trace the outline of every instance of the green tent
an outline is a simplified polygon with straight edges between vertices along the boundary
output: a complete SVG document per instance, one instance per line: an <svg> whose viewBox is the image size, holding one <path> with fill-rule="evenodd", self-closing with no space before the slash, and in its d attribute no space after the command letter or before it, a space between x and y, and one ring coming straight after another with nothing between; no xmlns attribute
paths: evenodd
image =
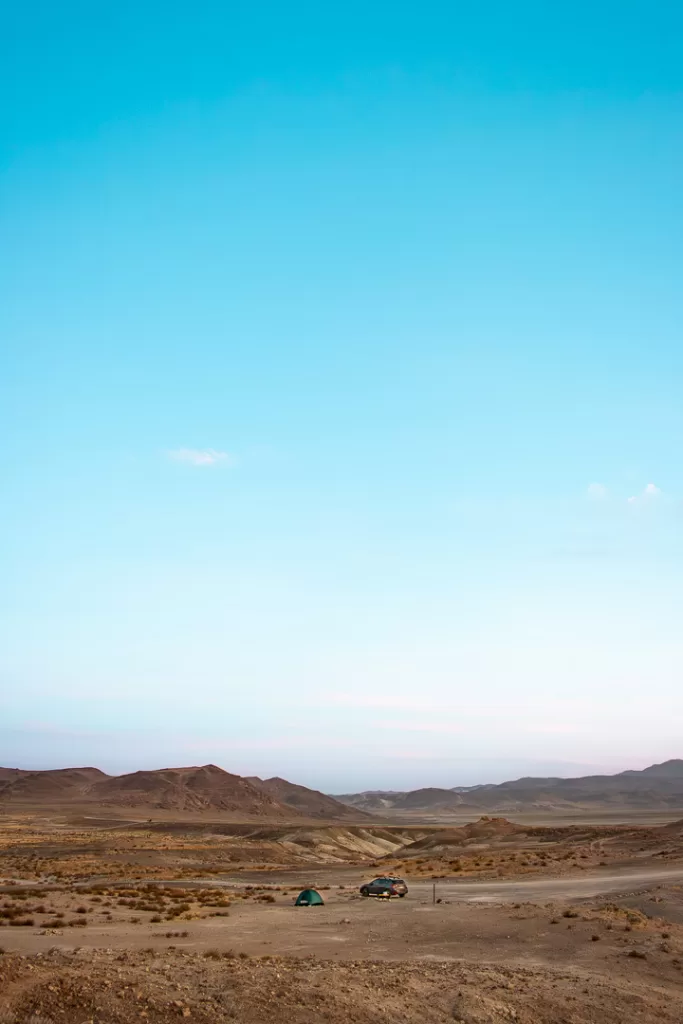
<svg viewBox="0 0 683 1024"><path fill-rule="evenodd" d="M324 901L320 894L315 889L305 889L300 893L295 902L295 906L309 906L324 905Z"/></svg>

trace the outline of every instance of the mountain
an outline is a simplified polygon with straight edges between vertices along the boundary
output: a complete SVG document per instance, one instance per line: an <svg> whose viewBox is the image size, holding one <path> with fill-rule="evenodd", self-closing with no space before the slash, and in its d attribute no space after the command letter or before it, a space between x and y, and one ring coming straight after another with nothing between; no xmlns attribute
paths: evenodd
<svg viewBox="0 0 683 1024"><path fill-rule="evenodd" d="M445 789L433 787L428 787L416 790L404 792L388 791L367 791L362 793L340 795L336 799L366 813L381 813L392 810L401 812L424 811L434 812L467 809L472 806L471 801L465 799L460 791L453 789Z"/></svg>
<svg viewBox="0 0 683 1024"><path fill-rule="evenodd" d="M281 779L251 780L229 773L214 765L187 767L135 772L119 776L109 776L95 768L73 768L45 771L29 771L0 767L0 809L24 805L62 811L72 809L80 811L107 808L129 809L144 814L155 811L193 813L226 813L233 817L290 819L297 818L357 819L364 816L329 797Z"/></svg>
<svg viewBox="0 0 683 1024"><path fill-rule="evenodd" d="M427 788L406 792L373 791L339 796L338 800L367 813L426 814L456 812L460 813L554 811L613 809L664 810L683 807L683 760L675 759L640 770L632 770L613 775L597 775L571 779L527 777L503 783L449 789Z"/></svg>
<svg viewBox="0 0 683 1024"><path fill-rule="evenodd" d="M620 777L625 777L638 776L650 778L662 778L671 780L678 779L683 779L683 759L673 759L662 763L653 765L640 771L626 771L621 773Z"/></svg>
<svg viewBox="0 0 683 1024"><path fill-rule="evenodd" d="M278 777L262 780L257 777L249 777L248 781L279 803L291 808L309 817L316 817L324 819L352 819L356 820L360 817L367 817L364 813L318 791L294 784Z"/></svg>
<svg viewBox="0 0 683 1024"><path fill-rule="evenodd" d="M150 807L156 809L180 811L204 811L209 810L239 812L252 816L288 816L290 812L270 796L240 776L231 774L213 765L197 767L141 771L118 777L110 777L97 782L90 791L89 796L101 804L122 807Z"/></svg>
<svg viewBox="0 0 683 1024"><path fill-rule="evenodd" d="M4 799L36 801L58 798L73 798L83 795L98 781L108 777L97 768L85 767L30 772L12 769L0 769L0 800Z"/></svg>

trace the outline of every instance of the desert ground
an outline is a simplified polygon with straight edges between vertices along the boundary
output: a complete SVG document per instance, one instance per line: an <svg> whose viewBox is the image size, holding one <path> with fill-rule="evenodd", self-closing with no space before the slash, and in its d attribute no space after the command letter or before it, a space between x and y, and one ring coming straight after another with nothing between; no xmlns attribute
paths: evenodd
<svg viewBox="0 0 683 1024"><path fill-rule="evenodd" d="M306 822L232 822L79 815L6 809L0 817L0 1017L1 1024L102 1024L191 1018L200 1022L445 1021L535 1024L683 1021L683 821L532 825L487 817L460 827ZM410 889L405 899L362 898L359 883L384 873L403 875ZM326 902L322 907L295 908L296 893L306 886L317 887Z"/></svg>

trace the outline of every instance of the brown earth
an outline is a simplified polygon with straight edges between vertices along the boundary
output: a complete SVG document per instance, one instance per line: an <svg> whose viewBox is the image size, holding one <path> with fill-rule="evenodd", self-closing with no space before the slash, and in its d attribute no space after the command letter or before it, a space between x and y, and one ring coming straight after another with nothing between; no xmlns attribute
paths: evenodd
<svg viewBox="0 0 683 1024"><path fill-rule="evenodd" d="M0 959L0 991L6 1024L84 1023L125 1024L147 1020L153 1024L188 1019L205 1024L234 1020L250 1024L281 1022L316 1024L322 1021L358 1024L401 1021L405 1024L440 1024L447 1021L468 1024L620 1024L627 1020L639 1024L657 1021L678 1024L683 1013L681 990L646 961L626 960L613 967L609 981L601 970L561 966L416 961L409 958L398 964L380 964L363 958L343 963L276 956L258 959L222 956L217 952L208 957L180 950L122 953L111 950L52 951L40 958L21 959L12 955Z"/></svg>
<svg viewBox="0 0 683 1024"><path fill-rule="evenodd" d="M160 1024L182 1017L204 1022L240 1021L263 1024L419 1021L470 1024L650 1024L683 1020L683 822L658 826L576 826L535 828L489 817L459 829L374 825L198 822L194 820L141 823L120 818L76 820L44 811L41 815L5 812L0 821L0 940L0 1023L16 1024L127 1024L146 1020ZM393 870L400 863L410 890L405 900L363 899L360 882ZM312 884L326 900L323 907L295 908L296 893Z"/></svg>
<svg viewBox="0 0 683 1024"><path fill-rule="evenodd" d="M633 825L528 826L502 819L483 818L460 828L280 822L237 823L220 820L148 821L58 816L39 818L21 813L6 814L0 818L0 878L42 882L58 880L78 882L101 877L115 879L148 878L224 878L243 871L279 872L309 865L362 865L370 871L409 875L414 878L469 880L490 880L532 876L562 877L591 870L638 870L647 865L660 869L683 861L683 820L652 827Z"/></svg>
<svg viewBox="0 0 683 1024"><path fill-rule="evenodd" d="M424 830L424 835L402 848L387 867L395 873L407 872L436 878L477 876L483 878L500 878L531 874L560 875L573 871L612 866L637 866L644 861L664 865L678 862L683 856L683 819L653 827L622 825L598 825L528 826L498 818L483 818L458 828Z"/></svg>

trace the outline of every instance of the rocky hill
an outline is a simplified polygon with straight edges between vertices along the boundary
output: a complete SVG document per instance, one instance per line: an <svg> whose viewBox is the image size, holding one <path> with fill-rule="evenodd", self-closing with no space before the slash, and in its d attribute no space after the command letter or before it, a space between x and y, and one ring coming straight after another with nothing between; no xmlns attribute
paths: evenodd
<svg viewBox="0 0 683 1024"><path fill-rule="evenodd" d="M324 818L330 821L363 817L361 813L317 792L280 780L254 781L229 773L213 764L200 767L187 767L135 772L119 776L109 776L95 768L74 768L46 771L28 771L16 769L0 769L0 808L39 807L56 810L107 808L129 809L145 814L157 811L191 813L224 813L236 817L268 819Z"/></svg>
<svg viewBox="0 0 683 1024"><path fill-rule="evenodd" d="M220 811L239 812L252 816L281 816L290 814L288 809L242 777L229 773L214 765L199 767L167 769L155 771L141 771L117 777L104 778L91 788L89 797L101 804L123 807L149 807L157 809L177 811Z"/></svg>

